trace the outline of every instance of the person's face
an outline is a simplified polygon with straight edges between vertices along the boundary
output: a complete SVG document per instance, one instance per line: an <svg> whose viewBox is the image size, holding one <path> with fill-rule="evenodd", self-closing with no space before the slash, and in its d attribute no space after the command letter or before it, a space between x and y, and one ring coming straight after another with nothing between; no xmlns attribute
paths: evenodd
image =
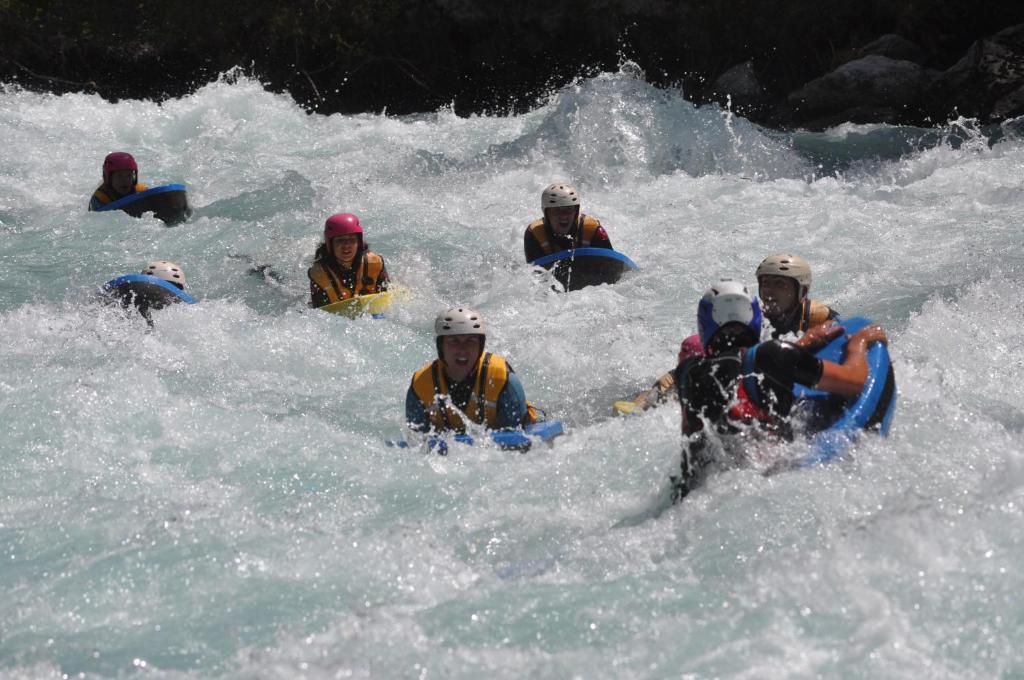
<svg viewBox="0 0 1024 680"><path fill-rule="evenodd" d="M117 193L121 195L125 195L131 193L134 188L135 182L135 171L131 170L118 170L109 173L109 183L111 188Z"/></svg>
<svg viewBox="0 0 1024 680"><path fill-rule="evenodd" d="M442 358L446 366L446 374L451 381L458 382L468 377L475 367L481 353L481 337L477 335L454 335L442 337Z"/></svg>
<svg viewBox="0 0 1024 680"><path fill-rule="evenodd" d="M791 312L795 307L798 301L798 292L799 284L793 279L781 276L771 275L765 275L758 278L759 288L759 295L764 305L764 312L771 317L779 317Z"/></svg>
<svg viewBox="0 0 1024 680"><path fill-rule="evenodd" d="M566 235L570 233L575 224L579 209L579 206L562 206L556 207L546 208L544 212L546 217L554 232L560 235Z"/></svg>
<svg viewBox="0 0 1024 680"><path fill-rule="evenodd" d="M332 251L336 259L342 262L350 262L354 259L358 249L359 239L358 235L352 234L332 238Z"/></svg>

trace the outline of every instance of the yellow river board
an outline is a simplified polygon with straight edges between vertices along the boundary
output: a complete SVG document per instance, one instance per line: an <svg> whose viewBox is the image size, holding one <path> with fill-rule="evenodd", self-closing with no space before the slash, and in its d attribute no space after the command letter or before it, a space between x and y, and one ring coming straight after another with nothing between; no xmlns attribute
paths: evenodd
<svg viewBox="0 0 1024 680"><path fill-rule="evenodd" d="M327 312L354 318L363 314L369 314L374 316L382 315L389 309L396 298L404 298L408 296L408 290L400 286L394 286L390 289L380 293L361 295L319 307L318 309Z"/></svg>

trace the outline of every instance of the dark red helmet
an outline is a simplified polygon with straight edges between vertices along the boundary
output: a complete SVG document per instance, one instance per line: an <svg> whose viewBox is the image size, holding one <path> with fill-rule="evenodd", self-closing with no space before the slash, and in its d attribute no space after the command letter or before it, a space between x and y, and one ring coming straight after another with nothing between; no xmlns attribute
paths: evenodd
<svg viewBox="0 0 1024 680"><path fill-rule="evenodd" d="M109 183L109 176L111 172L123 170L133 170L137 179L138 166L134 158L131 154L124 152L112 152L105 157L103 165L103 179L105 183Z"/></svg>

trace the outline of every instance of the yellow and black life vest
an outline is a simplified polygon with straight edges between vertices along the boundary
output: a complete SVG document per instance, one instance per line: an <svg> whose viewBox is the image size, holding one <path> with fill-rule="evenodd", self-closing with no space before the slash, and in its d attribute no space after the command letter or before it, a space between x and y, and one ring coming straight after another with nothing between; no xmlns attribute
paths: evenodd
<svg viewBox="0 0 1024 680"><path fill-rule="evenodd" d="M507 363L502 357L484 351L477 362L475 383L464 413L471 421L493 429L498 427L498 399L508 380L509 370ZM426 409L434 431L465 431L465 424L458 409L451 404L447 380L441 360L435 360L416 371L412 380L413 391ZM536 409L527 401L527 422L536 422L538 417Z"/></svg>
<svg viewBox="0 0 1024 680"><path fill-rule="evenodd" d="M94 191L93 198L105 205L117 200L112 198L105 192L103 184ZM137 193L148 190L148 186L141 183L136 183L132 193Z"/></svg>
<svg viewBox="0 0 1024 680"><path fill-rule="evenodd" d="M826 305L820 302L808 298L804 300L799 321L798 332L803 333L812 328L822 324L836 316L834 311Z"/></svg>
<svg viewBox="0 0 1024 680"><path fill-rule="evenodd" d="M381 292L379 284L379 278L384 266L383 259L375 253L368 251L362 253L355 277L355 284L353 288L346 287L341 278L332 268L323 262L316 262L308 271L308 277L328 295L328 304L351 298L356 295L368 294Z"/></svg>
<svg viewBox="0 0 1024 680"><path fill-rule="evenodd" d="M589 247L597 231L602 226L597 219L587 215L580 215L576 227L571 234L573 238L573 248ZM564 250L549 241L549 232L544 219L538 219L527 227L546 254L550 254Z"/></svg>

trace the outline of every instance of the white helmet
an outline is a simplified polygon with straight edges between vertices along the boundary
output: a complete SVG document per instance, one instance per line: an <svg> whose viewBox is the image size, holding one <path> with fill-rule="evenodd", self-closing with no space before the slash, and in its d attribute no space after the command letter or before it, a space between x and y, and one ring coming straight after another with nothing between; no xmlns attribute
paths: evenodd
<svg viewBox="0 0 1024 680"><path fill-rule="evenodd" d="M542 210L555 207L571 207L580 205L580 196L576 189L567 183L554 183L549 186L542 192L541 203Z"/></svg>
<svg viewBox="0 0 1024 680"><path fill-rule="evenodd" d="M476 335L487 336L481 314L467 307L454 307L440 313L435 319L435 334L437 338L456 335Z"/></svg>
<svg viewBox="0 0 1024 680"><path fill-rule="evenodd" d="M755 341L760 336L762 321L762 313L757 298L750 295L745 285L732 279L721 279L704 294L698 305L698 331L703 347L707 348L718 331L724 326L730 323L739 323L747 327Z"/></svg>
<svg viewBox="0 0 1024 680"><path fill-rule="evenodd" d="M795 280L800 287L800 298L806 297L812 282L810 265L800 256L784 253L771 254L763 260L756 270L756 276L759 282L762 276L768 275L786 277Z"/></svg>
<svg viewBox="0 0 1024 680"><path fill-rule="evenodd" d="M167 261L152 261L147 266L142 273L176 284L183 288L185 283L185 277L183 271L177 264Z"/></svg>

